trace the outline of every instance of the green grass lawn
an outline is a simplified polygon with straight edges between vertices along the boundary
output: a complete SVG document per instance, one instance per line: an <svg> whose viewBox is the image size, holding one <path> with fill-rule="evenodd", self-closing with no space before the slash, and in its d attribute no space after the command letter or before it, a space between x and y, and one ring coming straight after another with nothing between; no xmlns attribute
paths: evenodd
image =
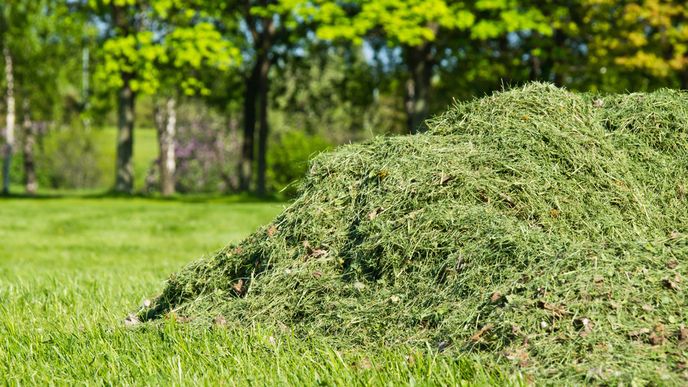
<svg viewBox="0 0 688 387"><path fill-rule="evenodd" d="M202 329L170 319L158 324L143 324L127 328L123 321L127 314L162 288L165 277L197 257L209 253L232 241L237 241L268 221L282 209L284 204L243 202L229 199L164 201L160 200L68 197L36 199L0 199L0 384L190 384L302 384L351 385L412 384L426 385L471 383L484 384L503 384L517 379L501 377L496 371L486 372L471 359L439 354L434 350L422 351L404 348L352 349L336 350L319 338L297 339L284 332L270 332L246 322L246 326L224 326Z"/></svg>
<svg viewBox="0 0 688 387"><path fill-rule="evenodd" d="M139 190L144 187L145 178L152 163L158 156L159 151L157 141L157 135L155 129L151 128L136 128L134 140L134 151L133 158L135 182L135 189ZM114 184L114 176L116 153L116 148L117 128L113 127L106 127L94 129L94 140L99 162L99 169L102 170L104 187L111 188Z"/></svg>

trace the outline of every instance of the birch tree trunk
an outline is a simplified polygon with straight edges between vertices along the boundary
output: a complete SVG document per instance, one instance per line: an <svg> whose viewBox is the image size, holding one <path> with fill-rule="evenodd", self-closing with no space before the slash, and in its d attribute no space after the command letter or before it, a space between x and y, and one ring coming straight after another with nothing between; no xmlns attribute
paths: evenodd
<svg viewBox="0 0 688 387"><path fill-rule="evenodd" d="M31 196L35 195L38 187L38 185L35 168L34 154L34 150L36 134L36 125L31 121L30 117L28 104L24 104L24 113L23 128L24 132L23 141L23 154L24 180L26 193Z"/></svg>
<svg viewBox="0 0 688 387"><path fill-rule="evenodd" d="M14 78L12 57L9 49L5 46L3 53L5 64L5 73L7 89L6 96L7 113L6 116L5 141L3 167L3 184L2 193L6 195L9 194L10 178L10 170L15 140L15 123L16 117L14 91Z"/></svg>
<svg viewBox="0 0 688 387"><path fill-rule="evenodd" d="M161 192L163 196L172 196L175 192L175 181L174 177L176 169L175 150L176 122L176 102L174 98L169 98L166 103L165 110L166 112L164 126L158 131L159 135L160 151L160 172Z"/></svg>

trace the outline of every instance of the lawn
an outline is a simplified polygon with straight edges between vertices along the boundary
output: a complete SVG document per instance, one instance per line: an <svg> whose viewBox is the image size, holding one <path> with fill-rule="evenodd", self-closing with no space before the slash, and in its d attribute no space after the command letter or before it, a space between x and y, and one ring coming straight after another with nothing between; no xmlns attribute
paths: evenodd
<svg viewBox="0 0 688 387"><path fill-rule="evenodd" d="M303 384L350 385L417 384L424 385L472 383L483 384L504 384L508 380L495 371L486 372L471 359L439 354L434 348L424 351L403 348L355 349L335 349L317 337L296 339L283 332L271 332L247 322L246 326L221 326L204 330L171 318L157 325L143 324L128 328L123 321L127 314L162 288L164 278L195 258L242 238L275 216L285 204L248 202L244 200L223 199L173 200L67 197L35 199L0 199L0 384L197 384Z"/></svg>
<svg viewBox="0 0 688 387"><path fill-rule="evenodd" d="M137 128L135 135L133 160L135 181L135 188L138 190L143 189L146 176L153 162L158 157L159 149L158 151L157 134L154 128ZM94 129L94 143L96 151L98 155L99 167L103 176L103 181L104 187L111 188L114 184L114 177L116 149L117 128L111 127Z"/></svg>

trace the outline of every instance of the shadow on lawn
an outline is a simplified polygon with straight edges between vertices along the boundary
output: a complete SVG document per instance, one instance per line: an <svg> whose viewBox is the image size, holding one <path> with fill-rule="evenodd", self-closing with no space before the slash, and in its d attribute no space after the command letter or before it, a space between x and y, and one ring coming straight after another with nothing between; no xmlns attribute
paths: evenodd
<svg viewBox="0 0 688 387"><path fill-rule="evenodd" d="M261 196L245 193L220 195L222 194L177 194L172 196L166 197L156 194L146 194L142 193L126 194L117 193L113 191L49 191L32 195L21 193L11 193L7 195L0 195L0 201L5 200L44 200L67 199L120 199L124 200L137 199L159 202L202 203L276 203L285 202L285 199L276 195Z"/></svg>

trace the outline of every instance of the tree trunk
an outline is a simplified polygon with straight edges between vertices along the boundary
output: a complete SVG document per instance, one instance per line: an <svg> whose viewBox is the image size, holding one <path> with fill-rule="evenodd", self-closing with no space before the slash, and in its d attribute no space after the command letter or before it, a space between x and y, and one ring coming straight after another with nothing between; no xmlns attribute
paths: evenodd
<svg viewBox="0 0 688 387"><path fill-rule="evenodd" d="M688 69L684 69L686 70L681 71L679 76L680 78L680 88L683 90L688 90Z"/></svg>
<svg viewBox="0 0 688 387"><path fill-rule="evenodd" d="M253 177L254 146L256 119L256 101L258 85L259 71L259 64L257 63L253 67L251 74L246 80L245 85L244 108L244 114L243 118L244 122L243 135L239 176L240 180L240 190L248 192L251 188L251 181Z"/></svg>
<svg viewBox="0 0 688 387"><path fill-rule="evenodd" d="M159 147L159 158L160 188L163 196L172 196L175 192L175 173L176 169L175 148L176 124L176 102L174 98L168 98L164 108L156 107L156 123Z"/></svg>
<svg viewBox="0 0 688 387"><path fill-rule="evenodd" d="M129 194L133 192L134 179L133 164L134 126L134 119L135 95L131 87L131 80L132 76L129 74L122 74L123 85L118 92L118 132L116 162L116 173L115 192Z"/></svg>
<svg viewBox="0 0 688 387"><path fill-rule="evenodd" d="M227 119L228 131L228 137L229 145L225 144L222 150L220 161L225 166L225 156L227 153L232 156L237 155L241 147L239 143L240 139L238 128L239 124L235 117L230 115ZM225 190L229 192L237 191L240 185L241 165L241 160L235 165L235 168L223 169L223 178L225 185Z"/></svg>
<svg viewBox="0 0 688 387"><path fill-rule="evenodd" d="M24 114L23 127L24 131L23 142L23 156L24 178L25 189L27 194L31 196L35 195L38 187L38 185L35 168L34 155L34 151L36 132L36 127L30 118L28 103L24 103Z"/></svg>
<svg viewBox="0 0 688 387"><path fill-rule="evenodd" d="M429 113L429 102L431 85L431 81L434 65L433 61L432 46L427 43L420 46L406 47L405 52L405 58L409 73L409 77L406 83L406 89L405 108L407 116L407 128L409 132L413 134L424 130L425 120Z"/></svg>
<svg viewBox="0 0 688 387"><path fill-rule="evenodd" d="M3 51L5 66L5 73L7 90L6 95L6 102L7 108L6 119L5 140L3 168L3 184L2 193L6 195L9 194L10 180L10 170L15 140L15 123L16 117L14 91L14 77L12 55L6 46Z"/></svg>
<svg viewBox="0 0 688 387"><path fill-rule="evenodd" d="M258 110L259 120L258 149L258 161L257 182L256 193L260 196L264 196L267 192L266 185L267 159L267 143L269 134L268 111L269 84L268 75L270 67L270 62L264 55L261 61L259 77L259 112Z"/></svg>

